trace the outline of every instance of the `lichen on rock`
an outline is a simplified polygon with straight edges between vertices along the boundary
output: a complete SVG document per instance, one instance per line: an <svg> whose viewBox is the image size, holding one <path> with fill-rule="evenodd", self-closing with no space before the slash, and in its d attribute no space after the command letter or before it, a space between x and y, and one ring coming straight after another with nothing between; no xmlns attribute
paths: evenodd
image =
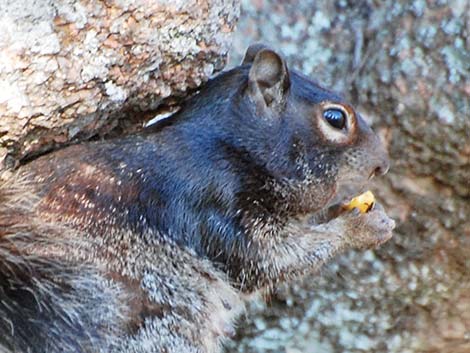
<svg viewBox="0 0 470 353"><path fill-rule="evenodd" d="M237 0L142 1L38 0L0 0L0 164L13 164L23 157L97 134L106 134L127 117L123 112L153 110L171 95L174 100L186 95L224 67L232 33L238 16L239 5ZM135 117L125 124L142 124Z"/></svg>

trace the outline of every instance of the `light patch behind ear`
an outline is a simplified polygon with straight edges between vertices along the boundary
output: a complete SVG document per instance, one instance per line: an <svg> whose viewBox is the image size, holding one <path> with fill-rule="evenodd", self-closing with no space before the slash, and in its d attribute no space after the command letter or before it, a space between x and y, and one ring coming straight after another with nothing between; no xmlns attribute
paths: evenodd
<svg viewBox="0 0 470 353"><path fill-rule="evenodd" d="M258 108L270 108L274 110L279 110L283 108L290 85L289 75L285 61L275 52L270 49L262 49L256 54L249 72L248 91Z"/></svg>

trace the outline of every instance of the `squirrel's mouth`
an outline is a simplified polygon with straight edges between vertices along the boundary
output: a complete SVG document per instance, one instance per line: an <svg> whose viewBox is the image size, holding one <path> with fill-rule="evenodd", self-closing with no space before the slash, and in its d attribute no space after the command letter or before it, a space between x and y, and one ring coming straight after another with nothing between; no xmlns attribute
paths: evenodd
<svg viewBox="0 0 470 353"><path fill-rule="evenodd" d="M350 211L355 208L358 208L360 212L365 213L372 209L375 202L375 197L372 192L367 190L368 188L365 182L360 184L349 184L338 187L338 190L325 207L316 212L309 218L309 223L314 224L321 224L326 223L338 217L345 212Z"/></svg>

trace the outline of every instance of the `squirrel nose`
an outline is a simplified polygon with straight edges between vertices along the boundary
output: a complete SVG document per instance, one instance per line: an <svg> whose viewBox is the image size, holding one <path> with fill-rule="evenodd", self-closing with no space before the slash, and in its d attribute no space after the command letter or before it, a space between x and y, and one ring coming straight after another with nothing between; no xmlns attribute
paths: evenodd
<svg viewBox="0 0 470 353"><path fill-rule="evenodd" d="M388 158L389 157L385 156L384 157L378 160L370 176L370 177L377 176L381 176L385 175L388 171L390 167L390 163Z"/></svg>

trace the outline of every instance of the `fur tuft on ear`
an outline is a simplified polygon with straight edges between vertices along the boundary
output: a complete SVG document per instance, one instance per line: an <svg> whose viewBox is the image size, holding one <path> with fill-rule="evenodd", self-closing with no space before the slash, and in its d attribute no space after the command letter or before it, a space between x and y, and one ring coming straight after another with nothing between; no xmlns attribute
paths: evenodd
<svg viewBox="0 0 470 353"><path fill-rule="evenodd" d="M259 108L283 109L285 98L288 93L290 85L289 73L285 62L282 57L271 49L264 48L257 51L252 63L249 73L248 88L248 92ZM250 50L249 48L247 55Z"/></svg>

